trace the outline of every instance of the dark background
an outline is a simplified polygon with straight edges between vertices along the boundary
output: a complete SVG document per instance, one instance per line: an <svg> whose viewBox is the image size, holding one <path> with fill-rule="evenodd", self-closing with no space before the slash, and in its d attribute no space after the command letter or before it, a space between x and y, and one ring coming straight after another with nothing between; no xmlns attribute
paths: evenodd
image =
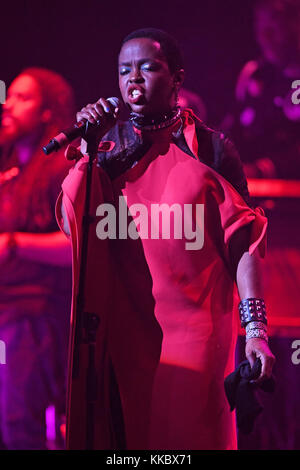
<svg viewBox="0 0 300 470"><path fill-rule="evenodd" d="M1 3L0 12L1 23L0 34L1 45L0 78L8 85L23 68L29 66L41 66L53 69L67 78L74 87L78 109L87 103L95 101L101 96L112 96L118 94L117 75L117 56L121 41L125 35L138 28L151 26L164 29L175 36L181 44L185 58L186 78L186 87L200 94L203 98L208 110L208 123L213 126L220 121L230 104L235 81L239 70L246 61L257 56L258 50L253 35L252 8L253 0L210 0L210 2L199 0L180 1L176 0L126 1L104 0L20 1L13 0Z"/></svg>

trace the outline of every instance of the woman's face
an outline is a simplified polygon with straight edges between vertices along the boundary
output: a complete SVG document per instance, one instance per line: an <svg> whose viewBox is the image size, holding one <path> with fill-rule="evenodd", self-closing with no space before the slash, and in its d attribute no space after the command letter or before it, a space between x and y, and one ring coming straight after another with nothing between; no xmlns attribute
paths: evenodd
<svg viewBox="0 0 300 470"><path fill-rule="evenodd" d="M176 105L176 87L178 90L178 77L170 72L167 61L161 50L160 44L152 39L146 38L137 38L127 41L123 46L119 55L119 85L122 97L125 103L129 105L132 111L138 113L145 115L168 112Z"/></svg>

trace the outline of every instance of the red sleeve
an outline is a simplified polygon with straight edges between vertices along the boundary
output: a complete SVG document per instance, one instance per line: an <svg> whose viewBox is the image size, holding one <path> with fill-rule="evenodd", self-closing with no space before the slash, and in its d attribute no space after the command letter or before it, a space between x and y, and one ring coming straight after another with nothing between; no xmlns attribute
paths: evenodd
<svg viewBox="0 0 300 470"><path fill-rule="evenodd" d="M257 248L261 257L265 257L266 243L267 219L262 208L261 207L251 208L246 204L238 192L223 178L218 175L218 180L215 187L215 197L217 201L219 210L219 214L222 230L222 235L224 244L225 254L228 259L229 253L229 243L233 235L241 228L251 224L248 250L251 256Z"/></svg>

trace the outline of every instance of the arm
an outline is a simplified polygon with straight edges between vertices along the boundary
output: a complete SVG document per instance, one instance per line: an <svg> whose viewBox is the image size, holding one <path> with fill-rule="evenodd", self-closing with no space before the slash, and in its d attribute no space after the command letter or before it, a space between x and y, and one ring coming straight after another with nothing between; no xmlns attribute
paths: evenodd
<svg viewBox="0 0 300 470"><path fill-rule="evenodd" d="M219 160L217 164L218 168L218 172L228 181L232 184L232 185L241 195L247 204L250 205L250 198L247 181L240 156L235 146L231 141L231 140L224 136L224 134L222 138L219 134L212 134L213 142L215 153Z"/></svg>
<svg viewBox="0 0 300 470"><path fill-rule="evenodd" d="M100 142L101 138L115 125L119 112L119 108L115 108L112 103L102 98L100 98L95 104L89 104L76 114L77 122L84 120L88 120L91 124L95 124L99 120L101 120L102 125L98 127L94 130L95 134L95 139ZM81 139L81 143L80 150L72 145L69 145L65 154L67 160L75 160L76 162L83 157L87 150L87 142L83 139ZM70 229L65 210L63 201L63 197L60 209L63 223L61 228L68 237L70 237Z"/></svg>
<svg viewBox="0 0 300 470"><path fill-rule="evenodd" d="M241 299L252 298L250 297L263 299L264 295L261 268L261 259L257 251L257 250L251 255L245 249L248 236L248 227L245 227L237 232L232 240L230 245L231 251L239 254L235 256L237 260L236 267L236 281L239 293ZM263 339L259 338L252 338L247 341L245 352L246 356L252 368L256 358L260 358L262 365L261 376L256 380L259 381L271 376L272 370L275 360L275 358L270 349L267 342ZM234 261L234 255L232 254L232 258Z"/></svg>
<svg viewBox="0 0 300 470"><path fill-rule="evenodd" d="M16 232L12 235L7 233L0 234L0 262L5 260L10 255L12 243L13 240L13 247L14 255L22 259L58 266L71 266L71 249L70 242L63 233L57 232L41 234L20 232Z"/></svg>

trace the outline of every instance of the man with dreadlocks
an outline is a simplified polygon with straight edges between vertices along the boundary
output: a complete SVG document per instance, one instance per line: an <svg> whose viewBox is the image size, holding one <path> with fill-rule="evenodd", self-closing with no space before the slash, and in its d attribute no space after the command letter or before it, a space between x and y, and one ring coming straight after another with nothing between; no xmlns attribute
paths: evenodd
<svg viewBox="0 0 300 470"><path fill-rule="evenodd" d="M45 409L51 404L55 404L60 413L64 413L66 354L70 305L71 279L71 260L69 242L58 230L54 214L54 207L61 182L66 174L69 166L61 153L46 159L40 148L60 129L70 124L74 107L72 88L61 76L52 71L40 68L29 68L22 71L9 87L6 101L3 106L0 140L1 161L0 168L0 338L6 345L6 364L0 365L0 429L4 446L8 449L46 449Z"/></svg>

